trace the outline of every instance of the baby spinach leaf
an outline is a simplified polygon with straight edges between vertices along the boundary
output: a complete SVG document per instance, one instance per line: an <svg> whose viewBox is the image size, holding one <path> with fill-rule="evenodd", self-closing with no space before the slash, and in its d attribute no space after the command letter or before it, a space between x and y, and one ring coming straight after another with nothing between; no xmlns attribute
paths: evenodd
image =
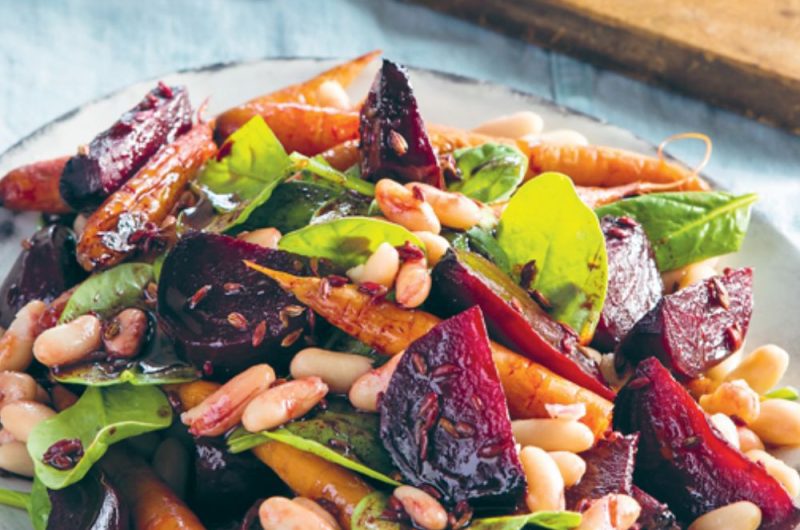
<svg viewBox="0 0 800 530"><path fill-rule="evenodd" d="M408 242L424 250L424 245L417 236L402 226L379 219L364 217L347 217L326 222L314 224L287 234L281 238L278 246L282 250L310 257L326 258L335 264L344 267L352 267L362 263L374 252L381 243L386 242L396 247Z"/></svg>
<svg viewBox="0 0 800 530"><path fill-rule="evenodd" d="M38 477L34 477L30 495L30 501L27 508L29 517L34 530L46 530L48 526L48 521L52 510L52 506L48 490Z"/></svg>
<svg viewBox="0 0 800 530"><path fill-rule="evenodd" d="M527 158L520 150L508 145L491 143L487 143L480 146L460 149L454 152L456 163L462 177L462 181L451 184L448 188L453 191L461 192L471 198L487 203L508 199L513 193L522 181L526 172L528 163Z"/></svg>
<svg viewBox="0 0 800 530"><path fill-rule="evenodd" d="M366 496L356 505L351 518L351 530L411 530L410 525L384 518L384 514L388 508L388 496L384 493L377 491Z"/></svg>
<svg viewBox="0 0 800 530"><path fill-rule="evenodd" d="M791 386L787 386L776 389L764 394L763 399L782 399L786 400L795 401L800 397L800 394L796 388Z"/></svg>
<svg viewBox="0 0 800 530"><path fill-rule="evenodd" d="M642 225L653 247L659 269L663 271L671 270L712 257L737 251L740 247L746 234L749 223L751 206L758 199L756 194L737 195L723 192L667 192L649 194L626 199L596 209L599 218L607 215L632 217Z"/></svg>
<svg viewBox="0 0 800 530"><path fill-rule="evenodd" d="M8 489L0 489L0 505L3 505L21 509L27 509L30 501L30 494L24 492Z"/></svg>
<svg viewBox="0 0 800 530"><path fill-rule="evenodd" d="M552 317L577 331L584 340L591 336L599 319L607 290L607 260L605 242L597 217L579 198L570 179L565 175L551 172L542 174L522 186L512 198L501 217L497 233L498 243L508 257L513 275L519 281L524 266L532 279L524 288L537 290L550 302Z"/></svg>
<svg viewBox="0 0 800 530"><path fill-rule="evenodd" d="M375 193L375 188L373 184L349 173L344 173L337 170L320 157L310 158L299 153L295 152L290 155L290 158L294 164L293 169L296 171L307 171L332 183L337 184L367 196L374 197Z"/></svg>
<svg viewBox="0 0 800 530"><path fill-rule="evenodd" d="M286 178L292 167L292 162L275 135L260 116L256 116L231 135L223 146L230 145L230 152L220 159L211 158L197 179L196 184L218 213L204 229L211 231L220 232L244 222L255 209L269 199L275 187Z"/></svg>
<svg viewBox="0 0 800 530"><path fill-rule="evenodd" d="M346 217L365 216L370 216L372 205L374 201L371 197L357 193L351 190L347 190L341 195L332 199L321 206L314 214L310 220L310 224L316 224Z"/></svg>
<svg viewBox="0 0 800 530"><path fill-rule="evenodd" d="M96 313L101 317L111 316L119 310L137 305L143 298L145 286L153 279L153 266L145 263L125 263L93 275L80 284L70 298L59 319L59 323L64 323L90 312Z"/></svg>
<svg viewBox="0 0 800 530"><path fill-rule="evenodd" d="M284 234L301 228L307 225L318 210L329 201L339 197L345 192L345 188L331 184L325 181L295 180L290 180L277 186L268 201L254 210L246 222L236 227L235 231L246 230L252 230L267 227L274 227Z"/></svg>
<svg viewBox="0 0 800 530"><path fill-rule="evenodd" d="M130 437L152 431L164 429L170 426L172 421L172 410L163 392L156 387L144 386L119 385L106 388L89 387L74 405L37 425L32 432L27 443L28 450L34 462L36 476L50 489L61 489L82 479L96 462L104 455L109 446ZM43 462L43 455L55 443L67 439L80 439L84 454L73 468L62 471Z"/></svg>
<svg viewBox="0 0 800 530"><path fill-rule="evenodd" d="M473 250L490 260L502 270L508 274L511 272L511 268L508 257L493 235L488 231L478 227L474 227L466 231L466 235L469 243L469 249Z"/></svg>

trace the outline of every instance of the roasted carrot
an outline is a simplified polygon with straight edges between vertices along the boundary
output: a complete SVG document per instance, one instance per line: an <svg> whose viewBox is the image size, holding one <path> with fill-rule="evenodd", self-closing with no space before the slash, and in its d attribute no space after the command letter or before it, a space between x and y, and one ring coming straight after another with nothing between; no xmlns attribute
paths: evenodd
<svg viewBox="0 0 800 530"><path fill-rule="evenodd" d="M251 267L267 275L333 325L383 353L393 355L402 351L412 342L426 333L440 321L438 317L419 310L407 310L387 301L377 299L359 291L353 284L336 288L324 287L322 278L300 277L266 268L251 262L245 262ZM513 416L517 418L548 417L545 404L561 404L584 403L588 412L582 420L600 437L604 434L610 424L612 404L601 397L552 372L548 369L492 341L493 356Z"/></svg>
<svg viewBox="0 0 800 530"><path fill-rule="evenodd" d="M199 380L195 381L165 386L165 390L174 394L178 398L181 403L183 410L188 410L198 405L217 390L222 385L208 381Z"/></svg>
<svg viewBox="0 0 800 530"><path fill-rule="evenodd" d="M203 525L194 513L161 481L144 460L127 454L120 447L112 447L101 461L102 467L113 483L120 491L125 502L130 510L135 530L206 530Z"/></svg>
<svg viewBox="0 0 800 530"><path fill-rule="evenodd" d="M680 191L684 188L685 183L682 181L678 181L666 183L656 183L636 181L631 183L618 186L608 187L598 187L576 186L576 191L578 195L585 204L593 209L605 205L618 201L627 197L659 192Z"/></svg>
<svg viewBox="0 0 800 530"><path fill-rule="evenodd" d="M0 182L0 204L8 209L18 211L37 211L45 213L56 214L68 213L72 211L60 195L59 188L59 182L64 166L70 157L63 157L54 159L37 162L14 169L4 176Z"/></svg>
<svg viewBox="0 0 800 530"><path fill-rule="evenodd" d="M254 455L272 469L289 487L295 494L313 499L324 499L338 508L337 518L342 528L350 528L352 513L359 501L372 492L372 488L355 473L308 452L304 452L279 442L269 441L253 449Z"/></svg>
<svg viewBox="0 0 800 530"><path fill-rule="evenodd" d="M84 268L90 271L115 265L125 259L133 250L127 240L113 248L106 243L108 234L122 231L120 225L125 214L125 223L133 222L143 226L147 224L159 226L174 207L189 181L195 176L206 160L216 152L216 147L212 139L212 127L206 123L200 123L172 143L160 149L152 159L118 190L108 197L98 209L89 217L76 249L77 259Z"/></svg>
<svg viewBox="0 0 800 530"><path fill-rule="evenodd" d="M235 108L218 117L215 135L218 141L226 138L256 115L261 115L288 152L296 151L309 156L316 155L341 143L358 137L359 123L359 116L357 111L312 106L300 103L288 103L258 102Z"/></svg>

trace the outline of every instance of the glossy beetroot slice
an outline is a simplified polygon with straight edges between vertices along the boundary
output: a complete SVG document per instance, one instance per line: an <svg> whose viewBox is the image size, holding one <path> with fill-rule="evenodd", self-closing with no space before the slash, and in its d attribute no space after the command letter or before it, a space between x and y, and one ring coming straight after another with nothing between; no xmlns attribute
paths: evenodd
<svg viewBox="0 0 800 530"><path fill-rule="evenodd" d="M405 69L394 62L385 60L374 81L360 114L360 147L362 155L361 172L363 178L376 181L382 178L391 178L401 182L421 182L444 188L444 180L431 144Z"/></svg>
<svg viewBox="0 0 800 530"><path fill-rule="evenodd" d="M130 525L128 508L117 490L105 475L94 470L80 481L60 490L47 490L51 506L47 524L47 530L73 530L77 529L92 530L127 530Z"/></svg>
<svg viewBox="0 0 800 530"><path fill-rule="evenodd" d="M592 346L604 352L613 352L624 337L643 316L653 308L662 296L663 286L651 246L643 229L636 221L627 217L616 218L608 216L601 219L600 225L605 237L608 260L608 288L604 305L593 340Z"/></svg>
<svg viewBox="0 0 800 530"><path fill-rule="evenodd" d="M733 270L728 268L724 273L666 296L634 326L619 347L620 358L636 363L650 356L655 356L679 378L688 379L697 377L726 358L740 348L748 329L752 310L752 270L747 268Z"/></svg>
<svg viewBox="0 0 800 530"><path fill-rule="evenodd" d="M613 433L607 438L599 441L590 449L580 454L581 458L586 462L586 471L578 484L566 489L567 509L580 509L584 503L614 493L631 494L638 439L637 435L623 435L619 433Z"/></svg>
<svg viewBox="0 0 800 530"><path fill-rule="evenodd" d="M94 138L84 152L79 153L68 161L61 176L59 188L62 196L69 205L77 210L90 211L99 206L105 198L118 189L129 179L164 145L170 143L179 135L188 131L192 124L192 109L186 89L181 86L170 87L160 83L156 88L152 90L134 107L121 116L111 127Z"/></svg>
<svg viewBox="0 0 800 530"><path fill-rule="evenodd" d="M440 323L406 349L380 402L380 437L393 461L409 484L431 486L442 494L444 502L452 504L465 500L511 500L525 488L525 481L512 436L509 415L497 372L492 360L489 343L480 309L475 307Z"/></svg>
<svg viewBox="0 0 800 530"><path fill-rule="evenodd" d="M634 530L681 530L674 515L667 505L662 503L634 485L632 488L631 495L640 505L641 511Z"/></svg>
<svg viewBox="0 0 800 530"><path fill-rule="evenodd" d="M303 344L302 335L307 327L306 309L268 277L245 266L243 260L249 260L277 270L303 275L307 269L301 259L281 251L272 250L227 236L202 233L195 233L183 237L165 259L160 277L158 295L158 317L163 329L176 343L177 349L199 368L216 378L224 378L258 362L276 363L276 369Z"/></svg>
<svg viewBox="0 0 800 530"><path fill-rule="evenodd" d="M0 287L0 326L8 327L18 310L30 301L36 299L49 302L84 279L87 274L77 262L75 256L76 241L71 229L58 225L51 225L40 229L24 244L23 249Z"/></svg>
<svg viewBox="0 0 800 530"><path fill-rule="evenodd" d="M482 310L492 337L510 348L523 354L577 384L584 387L609 400L614 400L615 393L604 384L599 370L594 361L579 352L577 336L573 331L555 321L520 287L491 262L477 254L462 250L450 251L434 268L432 300L438 313L448 316L477 304Z"/></svg>
<svg viewBox="0 0 800 530"><path fill-rule="evenodd" d="M625 433L639 432L639 447L634 478L636 484L649 494L667 503L683 523L689 523L704 513L737 501L747 500L759 506L762 512L762 529L775 530L793 529L800 521L800 513L783 487L759 465L752 462L739 451L725 441L690 395L655 357L641 362L633 377L620 392L615 404L614 428Z"/></svg>

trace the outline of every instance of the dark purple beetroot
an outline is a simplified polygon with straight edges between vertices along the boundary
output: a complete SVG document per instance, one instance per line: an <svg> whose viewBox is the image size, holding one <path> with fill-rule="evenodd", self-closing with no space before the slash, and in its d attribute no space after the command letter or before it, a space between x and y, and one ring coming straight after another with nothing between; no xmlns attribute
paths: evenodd
<svg viewBox="0 0 800 530"><path fill-rule="evenodd" d="M680 530L680 526L677 523L675 516L667 505L663 504L653 497L637 487L633 485L631 494L641 507L641 512L634 529L637 530Z"/></svg>
<svg viewBox="0 0 800 530"><path fill-rule="evenodd" d="M759 465L754 463L725 441L690 395L656 358L649 358L639 364L633 377L620 392L615 403L614 428L624 433L639 433L639 447L634 478L636 484L649 494L668 504L682 522L688 523L704 513L737 501L748 500L759 506L762 512L762 530L792 530L800 521L800 513L782 486Z"/></svg>
<svg viewBox="0 0 800 530"><path fill-rule="evenodd" d="M181 86L169 87L161 83L152 90L133 108L125 113L111 127L94 138L88 146L88 152L76 154L67 162L60 180L60 192L65 201L76 210L91 211L100 205L106 197L118 189L140 169L158 150L162 145L170 143L179 135L188 131L192 124L192 109L186 89Z"/></svg>
<svg viewBox="0 0 800 530"><path fill-rule="evenodd" d="M695 378L725 359L741 346L748 329L752 310L752 270L747 268L733 270L728 269L722 274L663 297L656 306L640 320L623 340L619 348L620 358L636 363L651 356L656 357L678 377L684 379Z"/></svg>
<svg viewBox="0 0 800 530"><path fill-rule="evenodd" d="M191 508L207 525L214 526L229 520L242 521L242 516L257 499L275 495L286 495L288 491L284 483L267 467L250 452L235 454L229 453L224 440L217 438L200 438L195 440L194 478L191 482L193 488L189 495Z"/></svg>
<svg viewBox="0 0 800 530"><path fill-rule="evenodd" d="M417 486L428 485L442 493L445 502L452 504L465 500L479 499L510 500L525 489L525 481L512 436L509 415L497 372L492 360L488 338L480 309L474 307L439 324L408 347L400 360L380 403L380 434L384 445L407 483Z"/></svg>
<svg viewBox="0 0 800 530"><path fill-rule="evenodd" d="M394 62L385 60L374 81L360 114L360 147L362 155L361 172L363 178L374 181L384 178L390 178L402 182L422 182L444 189L443 176L431 144L405 69Z"/></svg>
<svg viewBox="0 0 800 530"><path fill-rule="evenodd" d="M276 363L276 369L303 344L302 335L307 327L307 314L294 297L283 290L273 280L245 266L243 260L247 259L274 269L295 274L306 274L306 267L300 259L283 251L272 250L227 236L202 233L193 233L182 238L165 259L160 277L158 295L158 316L164 330L175 342L178 349L194 364L216 379L225 378L259 362Z"/></svg>
<svg viewBox="0 0 800 530"><path fill-rule="evenodd" d="M540 363L562 376L610 400L614 399L615 393L604 384L602 377L596 364L577 350L577 335L570 329L556 322L521 288L490 261L475 253L461 250L449 252L433 269L433 292L430 298L437 312L448 316L475 305L480 306L492 335L498 341Z"/></svg>
<svg viewBox="0 0 800 530"><path fill-rule="evenodd" d="M592 344L597 349L604 352L613 352L624 337L643 316L653 308L662 296L663 285L649 241L640 224L628 217L615 218L607 216L601 219L600 225L605 237L608 260L608 287L605 302Z"/></svg>
<svg viewBox="0 0 800 530"><path fill-rule="evenodd" d="M103 474L93 471L79 482L60 490L48 490L51 506L51 511L48 519L47 530L127 530L129 526L129 517L128 510L117 491Z"/></svg>
<svg viewBox="0 0 800 530"><path fill-rule="evenodd" d="M43 228L36 232L24 246L22 251L0 287L0 325L7 328L13 319L18 310L30 301L36 299L49 302L84 279L87 274L77 262L75 256L75 237L70 229L60 225L52 225Z"/></svg>
<svg viewBox="0 0 800 530"><path fill-rule="evenodd" d="M607 439L599 440L593 448L580 454L586 463L586 471L578 484L566 489L567 509L580 509L584 502L600 498L608 494L619 493L630 495L632 487L638 438L635 434L627 436L616 433L612 433Z"/></svg>

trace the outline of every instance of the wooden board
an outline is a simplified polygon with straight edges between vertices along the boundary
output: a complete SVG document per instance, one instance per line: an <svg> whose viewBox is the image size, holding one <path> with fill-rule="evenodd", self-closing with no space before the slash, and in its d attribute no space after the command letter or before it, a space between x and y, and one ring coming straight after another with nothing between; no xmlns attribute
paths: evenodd
<svg viewBox="0 0 800 530"><path fill-rule="evenodd" d="M410 0L542 46L564 52L605 67L610 67L647 81L658 83L800 134L800 0Z"/></svg>

